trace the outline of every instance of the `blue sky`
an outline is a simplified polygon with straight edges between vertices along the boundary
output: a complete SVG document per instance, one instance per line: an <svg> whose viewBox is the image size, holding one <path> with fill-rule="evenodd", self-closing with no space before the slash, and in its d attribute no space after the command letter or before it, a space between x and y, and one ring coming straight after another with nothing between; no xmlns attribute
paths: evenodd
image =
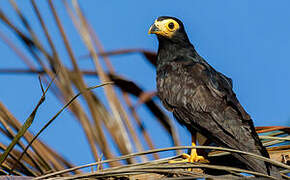
<svg viewBox="0 0 290 180"><path fill-rule="evenodd" d="M143 48L156 51L158 46L156 38L147 34L149 27L158 16L166 15L178 17L183 21L189 37L199 53L216 69L233 79L234 89L241 103L253 118L256 126L290 125L290 82L290 40L289 36L290 28L290 13L289 9L290 1L284 0L277 1L263 0L252 1L248 0L238 0L234 1L226 0L214 1L210 0L180 1L95 1L79 1L86 16L99 37L106 50L112 50L122 48ZM71 117L69 112L65 112L44 132L41 138L75 164L84 164L93 161L84 135L78 123ZM20 76L16 75L6 75L0 74L0 99L21 122L29 115L41 95L38 83L37 76L27 75ZM117 56L110 58L117 72L137 82L147 91L155 91L155 71L151 65L147 63L141 55L134 54L126 56ZM54 1L73 48L77 57L88 53L65 11L61 1ZM37 1L43 15L56 44L58 51L67 66L71 67L67 54L63 45L54 21L51 16L46 1ZM47 100L41 108L31 129L35 133L61 106L52 94L48 94ZM153 140L157 147L167 147L171 145L168 138L162 129L154 128L158 125L153 118L146 113L147 109L139 108L139 112L144 115L143 120L153 137L159 137ZM0 49L1 59L0 68L25 68L25 66L7 45L0 41ZM29 1L21 1L16 1L24 14L33 22L32 26L36 29L37 33L44 41L44 37ZM0 1L0 8L10 17L13 22L18 22L20 28L23 28L12 9L8 1ZM28 54L22 45L2 22L0 28L6 35ZM177 126L182 140L182 144L187 145L191 142L188 133L184 128ZM78 60L82 68L93 69L92 63L88 60ZM88 85L94 85L100 82L94 78L87 78ZM103 89L98 89L94 92L101 92Z"/></svg>

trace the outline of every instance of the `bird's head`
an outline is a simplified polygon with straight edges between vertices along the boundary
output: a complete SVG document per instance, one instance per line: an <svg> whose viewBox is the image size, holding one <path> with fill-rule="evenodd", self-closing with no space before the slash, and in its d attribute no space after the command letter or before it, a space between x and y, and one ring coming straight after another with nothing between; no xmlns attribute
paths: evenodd
<svg viewBox="0 0 290 180"><path fill-rule="evenodd" d="M151 26L148 32L150 34L156 34L159 40L160 39L168 39L174 41L184 41L188 40L187 36L184 29L183 23L178 19L174 17L165 16L161 16L160 18L159 16Z"/></svg>

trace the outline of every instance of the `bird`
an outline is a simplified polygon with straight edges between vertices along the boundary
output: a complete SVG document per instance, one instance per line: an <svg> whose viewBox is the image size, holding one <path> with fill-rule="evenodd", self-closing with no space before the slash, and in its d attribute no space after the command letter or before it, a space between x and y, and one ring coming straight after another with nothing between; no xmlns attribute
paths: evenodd
<svg viewBox="0 0 290 180"><path fill-rule="evenodd" d="M269 154L259 139L254 127L253 121L248 113L247 113L238 100L233 90L233 84L231 79L216 70L198 54L188 37L183 24L178 18L167 16L159 16L149 29L148 33L156 35L159 43L157 54L157 74L156 78L157 88L157 94L165 108L172 113L177 121L188 129L192 136L192 146L196 145L197 132L219 146L252 153L269 158ZM271 164L244 154L231 153L236 158L250 170L279 178L281 177L276 167ZM196 150L192 149L190 155L186 154L181 155L185 159L181 162L202 162L205 158L197 154Z"/></svg>

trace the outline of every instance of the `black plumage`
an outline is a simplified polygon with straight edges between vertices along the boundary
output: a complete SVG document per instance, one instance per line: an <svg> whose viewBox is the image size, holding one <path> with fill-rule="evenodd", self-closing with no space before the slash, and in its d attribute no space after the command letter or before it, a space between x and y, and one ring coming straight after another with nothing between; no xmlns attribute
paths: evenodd
<svg viewBox="0 0 290 180"><path fill-rule="evenodd" d="M183 23L176 18L163 16L158 18L148 31L157 35L159 43L157 63L157 87L158 95L166 109L171 111L180 124L184 125L193 134L197 131L218 145L224 147L250 152L267 157L269 156L266 150L262 145L254 128L253 122L251 118L241 105L232 89L232 82L230 78L217 71L206 62L196 51L194 47L190 42L184 29ZM265 162L246 155L236 154L232 155L241 161L249 169L262 173L280 177L276 168Z"/></svg>

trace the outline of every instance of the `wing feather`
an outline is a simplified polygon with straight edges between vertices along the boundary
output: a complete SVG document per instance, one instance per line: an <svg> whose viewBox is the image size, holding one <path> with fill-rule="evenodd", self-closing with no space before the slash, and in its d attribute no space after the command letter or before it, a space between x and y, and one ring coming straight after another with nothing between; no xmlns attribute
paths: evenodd
<svg viewBox="0 0 290 180"><path fill-rule="evenodd" d="M175 61L163 65L157 72L157 82L158 94L164 105L171 110L178 121L185 126L192 132L197 131L214 141L217 144L226 147L254 153L268 157L268 154L259 140L250 117L240 104L235 94L232 89L232 81L223 74L216 71L204 61L196 62L176 59ZM246 164L251 169L267 173L267 170L264 162L252 158L244 155L232 154L237 158Z"/></svg>

